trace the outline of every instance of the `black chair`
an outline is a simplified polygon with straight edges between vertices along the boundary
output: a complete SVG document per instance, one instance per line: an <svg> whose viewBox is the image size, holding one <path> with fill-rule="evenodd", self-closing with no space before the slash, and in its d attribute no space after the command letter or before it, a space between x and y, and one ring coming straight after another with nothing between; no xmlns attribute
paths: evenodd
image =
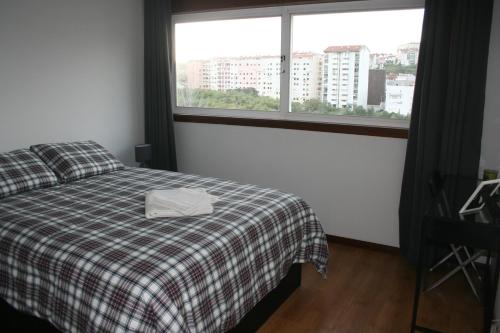
<svg viewBox="0 0 500 333"><path fill-rule="evenodd" d="M433 265L429 270L430 272L434 271L439 267L453 258L457 261L457 266L441 278L427 287L425 291L430 291L438 287L448 280L453 276L460 271L463 273L471 289L476 297L480 299L479 292L470 273L467 268L470 264L476 279L481 279L481 276L477 267L475 260L485 253L484 252L478 251L472 255L468 248L465 246L458 246L454 244L449 244L448 246L451 250ZM452 218L452 213L448 197L445 190L446 178L438 172L434 172L429 182L429 187L431 194L433 203L433 209L435 210L432 214L439 217L446 218Z"/></svg>
<svg viewBox="0 0 500 333"><path fill-rule="evenodd" d="M459 219L458 214L451 214L451 217L441 216L434 210L425 216L420 233L420 242L414 299L413 312L411 326L411 332L439 332L435 330L417 325L418 308L425 270L425 265L430 246L448 246L453 243L456 247L464 247L484 251L488 254L486 267L481 281L484 306L483 321L484 325L483 332L488 333L492 322L494 306L499 274L500 258L500 208L497 201L492 198L488 192L484 190L481 194L482 199L485 204L484 209L490 217L491 224Z"/></svg>

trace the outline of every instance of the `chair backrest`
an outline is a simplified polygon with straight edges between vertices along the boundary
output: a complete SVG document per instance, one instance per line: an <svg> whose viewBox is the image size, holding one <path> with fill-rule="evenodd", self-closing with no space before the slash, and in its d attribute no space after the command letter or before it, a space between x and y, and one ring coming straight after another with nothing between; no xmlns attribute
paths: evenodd
<svg viewBox="0 0 500 333"><path fill-rule="evenodd" d="M448 198L445 190L445 186L446 178L437 171L434 171L432 175L428 182L429 187L432 198L433 205L433 209L435 209L436 216L450 218L452 217L451 211Z"/></svg>
<svg viewBox="0 0 500 333"><path fill-rule="evenodd" d="M485 207L488 213L492 223L496 224L500 224L500 207L498 202L495 198L490 195L490 191L486 188L483 188L480 193L482 199L485 205Z"/></svg>

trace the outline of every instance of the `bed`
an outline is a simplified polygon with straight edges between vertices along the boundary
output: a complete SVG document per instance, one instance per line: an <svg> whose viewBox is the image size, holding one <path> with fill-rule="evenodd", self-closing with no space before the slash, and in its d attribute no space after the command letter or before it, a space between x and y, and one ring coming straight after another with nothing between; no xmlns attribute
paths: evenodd
<svg viewBox="0 0 500 333"><path fill-rule="evenodd" d="M126 169L15 195L0 200L0 296L9 306L47 321L62 332L219 332L231 330L289 276L296 264L310 262L325 277L328 254L326 239L317 217L308 205L297 196L270 189L223 180L179 173L139 168ZM151 189L167 189L179 187L204 188L221 199L214 206L214 214L195 217L144 219L144 193Z"/></svg>

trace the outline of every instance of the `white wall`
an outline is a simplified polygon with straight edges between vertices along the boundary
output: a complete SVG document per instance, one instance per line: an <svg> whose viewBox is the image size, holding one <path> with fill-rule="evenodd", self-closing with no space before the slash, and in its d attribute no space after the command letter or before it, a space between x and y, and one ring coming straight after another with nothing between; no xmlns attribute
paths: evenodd
<svg viewBox="0 0 500 333"><path fill-rule="evenodd" d="M500 169L500 101L498 96L500 89L500 1L496 0L494 3L493 20L491 33L489 54L488 61L488 69L486 91L483 132L482 149L482 164L485 168Z"/></svg>
<svg viewBox="0 0 500 333"><path fill-rule="evenodd" d="M205 124L175 123L178 156L180 171L235 180L242 182L277 188L300 195L311 205L318 215L326 232L330 234L389 245L398 246L398 208L406 140L329 133Z"/></svg>
<svg viewBox="0 0 500 333"><path fill-rule="evenodd" d="M181 171L235 180L278 188L295 193L306 199L318 214L326 232L330 234L394 246L399 246L398 206L406 145L407 140L289 130L186 123L176 123L176 134L179 165ZM494 12L489 60L482 156L482 167L500 169L500 103L497 96L500 88L500 7L496 1Z"/></svg>
<svg viewBox="0 0 500 333"><path fill-rule="evenodd" d="M500 0L495 0L494 4L489 53L485 103L482 148L482 167L500 170L500 104L498 96L500 89ZM499 286L496 301L497 301L495 317L500 320L500 284Z"/></svg>
<svg viewBox="0 0 500 333"><path fill-rule="evenodd" d="M0 0L0 152L28 146L36 143L93 139L103 144L127 164L133 162L133 146L144 141L143 120L143 14L142 0Z"/></svg>

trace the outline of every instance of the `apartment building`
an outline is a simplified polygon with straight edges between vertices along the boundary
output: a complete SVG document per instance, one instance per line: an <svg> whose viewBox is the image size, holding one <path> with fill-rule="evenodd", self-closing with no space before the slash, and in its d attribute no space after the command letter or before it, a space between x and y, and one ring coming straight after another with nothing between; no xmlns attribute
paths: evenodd
<svg viewBox="0 0 500 333"><path fill-rule="evenodd" d="M220 91L225 91L234 89L253 88L262 96L279 97L280 87L280 77L281 65L279 56L262 56L258 57L215 58L203 61L195 60L187 63L184 70L186 80L185 87L191 89L206 89Z"/></svg>
<svg viewBox="0 0 500 333"><path fill-rule="evenodd" d="M369 107L372 107L377 110L383 109L385 105L386 95L386 71L382 69L370 69L369 72L368 97L367 103Z"/></svg>
<svg viewBox="0 0 500 333"><path fill-rule="evenodd" d="M399 62L399 61L396 55L389 53L372 53L374 54L370 54L370 69L384 69L385 65L389 63L395 64Z"/></svg>
<svg viewBox="0 0 500 333"><path fill-rule="evenodd" d="M323 91L322 100L336 107L362 106L367 107L368 91L368 77L370 60L368 47L361 45L353 45L349 46L330 46L324 50L323 71L323 78L322 87Z"/></svg>
<svg viewBox="0 0 500 333"><path fill-rule="evenodd" d="M368 105L383 108L390 112L405 113L410 111L415 79L414 75L387 77L383 66L388 63L406 65L417 64L419 44L409 43L399 46L397 55L380 53L371 54L365 45L331 46L325 49L323 54L307 52L293 54L291 64L290 92L292 102L301 103L314 98L340 108L358 106L367 107ZM183 66L183 86L189 89L206 89L218 91L252 88L261 96L280 98L281 60L279 56L256 56L254 57L232 57L190 61Z"/></svg>
<svg viewBox="0 0 500 333"><path fill-rule="evenodd" d="M405 66L412 65L416 65L418 61L419 49L419 43L409 43L401 45L400 45L397 50L397 57L399 61L400 64Z"/></svg>
<svg viewBox="0 0 500 333"><path fill-rule="evenodd" d="M416 77L412 74L397 74L399 75L388 76L386 82L386 89L385 108L388 112L392 112L402 114L408 114L411 110L413 98L415 82Z"/></svg>
<svg viewBox="0 0 500 333"><path fill-rule="evenodd" d="M368 95L369 50L364 46L334 46L328 48L323 55L311 52L299 53L294 53L292 60L291 91L292 101L302 103L307 100L318 99L340 107L356 105L366 106ZM185 87L191 89L206 89L220 91L235 89L252 88L256 89L260 96L279 97L281 64L279 56L259 56L252 57L215 58L203 61L197 60L188 62L185 66Z"/></svg>
<svg viewBox="0 0 500 333"><path fill-rule="evenodd" d="M300 103L312 99L320 99L321 95L321 72L323 55L309 52L305 53L294 53L292 57L291 95L292 101Z"/></svg>

